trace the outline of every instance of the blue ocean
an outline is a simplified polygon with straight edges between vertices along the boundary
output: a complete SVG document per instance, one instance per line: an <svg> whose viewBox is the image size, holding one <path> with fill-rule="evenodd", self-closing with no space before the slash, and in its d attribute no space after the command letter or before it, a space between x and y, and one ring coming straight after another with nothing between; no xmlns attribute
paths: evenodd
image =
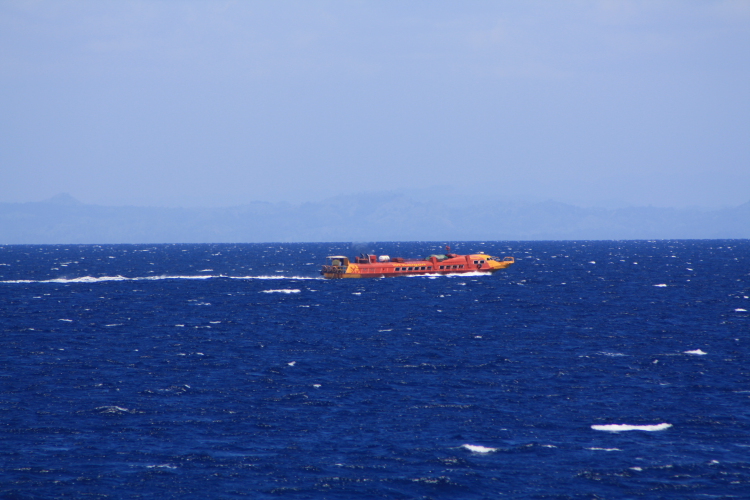
<svg viewBox="0 0 750 500"><path fill-rule="evenodd" d="M372 253L415 258L442 252L445 243L78 245L0 247L1 358L0 371L0 497L10 499L96 498L409 499L671 499L750 498L750 240L683 241L452 242L452 252L515 256L516 264L499 273L325 281L318 272L327 255Z"/></svg>

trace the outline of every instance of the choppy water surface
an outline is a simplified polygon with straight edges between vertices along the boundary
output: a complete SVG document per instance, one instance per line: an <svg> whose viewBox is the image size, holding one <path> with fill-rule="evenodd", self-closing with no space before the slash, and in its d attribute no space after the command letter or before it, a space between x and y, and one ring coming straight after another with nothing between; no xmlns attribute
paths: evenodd
<svg viewBox="0 0 750 500"><path fill-rule="evenodd" d="M454 244L454 251L516 256L516 265L494 275L323 281L317 273L327 254L369 251L413 258L437 252L442 246L431 243L344 245L329 244L0 246L0 303L2 323L0 379L0 491L5 498L328 498L748 498L750 483L750 241L592 242L482 242Z"/></svg>

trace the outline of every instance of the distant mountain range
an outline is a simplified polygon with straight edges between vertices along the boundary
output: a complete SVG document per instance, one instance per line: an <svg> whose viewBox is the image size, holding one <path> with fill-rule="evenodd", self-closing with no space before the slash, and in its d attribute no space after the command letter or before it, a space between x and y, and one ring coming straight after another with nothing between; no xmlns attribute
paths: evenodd
<svg viewBox="0 0 750 500"><path fill-rule="evenodd" d="M455 203L423 200L399 193L372 193L334 197L323 201L297 204L259 202L228 208L194 208L116 207L84 204L67 195L60 195L44 202L0 203L0 244L172 243L251 242L402 241L547 240L678 239L705 239L750 238L750 202L736 207L714 210L657 208L649 207L607 209L601 208L582 208L558 202L525 203L480 201Z"/></svg>

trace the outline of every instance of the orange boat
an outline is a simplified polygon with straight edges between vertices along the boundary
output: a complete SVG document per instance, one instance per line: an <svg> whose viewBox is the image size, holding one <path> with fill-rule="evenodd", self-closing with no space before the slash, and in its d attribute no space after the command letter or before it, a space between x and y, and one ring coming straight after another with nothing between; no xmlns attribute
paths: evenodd
<svg viewBox="0 0 750 500"><path fill-rule="evenodd" d="M514 257L506 257L502 259L482 253L478 254L460 255L450 253L450 247L446 247L446 254L434 254L424 259L415 259L391 258L386 255L374 255L362 254L355 258L353 263L347 256L331 256L327 257L329 264L322 267L321 274L326 278L371 278L439 274L449 274L475 272L491 273L508 267L514 263Z"/></svg>

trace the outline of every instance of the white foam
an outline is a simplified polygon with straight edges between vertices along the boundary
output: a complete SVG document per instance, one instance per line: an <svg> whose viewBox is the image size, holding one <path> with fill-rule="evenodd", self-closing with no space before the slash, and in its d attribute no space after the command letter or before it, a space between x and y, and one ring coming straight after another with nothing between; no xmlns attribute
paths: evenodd
<svg viewBox="0 0 750 500"><path fill-rule="evenodd" d="M708 354L700 349L697 349L695 350L684 351L685 354L700 355L704 355Z"/></svg>
<svg viewBox="0 0 750 500"><path fill-rule="evenodd" d="M609 452L614 451L622 451L621 449L617 448L608 448L592 447L588 447L590 448L586 448L586 449L594 451L605 451Z"/></svg>
<svg viewBox="0 0 750 500"><path fill-rule="evenodd" d="M59 321L68 322L73 322L73 320L71 319L59 319Z"/></svg>
<svg viewBox="0 0 750 500"><path fill-rule="evenodd" d="M492 274L489 272L472 271L470 272L442 273L429 273L413 275L406 275L405 277L417 278L424 277L432 278L441 277L459 277L484 276Z"/></svg>
<svg viewBox="0 0 750 500"><path fill-rule="evenodd" d="M747 312L747 310L742 308L738 308L734 310L736 311L734 312Z"/></svg>
<svg viewBox="0 0 750 500"><path fill-rule="evenodd" d="M16 283L20 284L39 283L93 283L119 281L145 281L168 280L204 280L216 278L251 280L321 280L325 278L319 277L285 276L237 276L215 275L168 275L137 277L128 278L124 276L118 275L116 276L103 276L99 277L89 276L85 276L74 278L60 278L45 280L10 280L0 281L0 283Z"/></svg>
<svg viewBox="0 0 750 500"><path fill-rule="evenodd" d="M97 410L101 410L103 414L104 413L129 413L132 411L125 408L117 406L101 406L96 408Z"/></svg>
<svg viewBox="0 0 750 500"><path fill-rule="evenodd" d="M666 287L669 285L665 284L656 284L652 286L656 287Z"/></svg>
<svg viewBox="0 0 750 500"><path fill-rule="evenodd" d="M672 424L664 423L648 425L611 424L601 425L593 425L590 427L594 430L613 432L617 432L637 430L653 432L654 431L658 431L665 430L673 426Z"/></svg>
<svg viewBox="0 0 750 500"><path fill-rule="evenodd" d="M481 446L482 445L463 444L461 447L470 451L473 453L479 453L483 454L497 451L497 448L493 448Z"/></svg>
<svg viewBox="0 0 750 500"><path fill-rule="evenodd" d="M221 276L226 278L235 279L258 280L282 280L286 279L301 280L323 280L326 278L320 277L290 276L281 276L275 275L271 276L265 275L259 276Z"/></svg>
<svg viewBox="0 0 750 500"><path fill-rule="evenodd" d="M296 362L297 361L294 361L287 363L289 367L290 365L291 367L295 366Z"/></svg>
<svg viewBox="0 0 750 500"><path fill-rule="evenodd" d="M264 293L284 293L289 294L296 293L300 293L301 289L272 289L270 290L265 290L261 292Z"/></svg>

